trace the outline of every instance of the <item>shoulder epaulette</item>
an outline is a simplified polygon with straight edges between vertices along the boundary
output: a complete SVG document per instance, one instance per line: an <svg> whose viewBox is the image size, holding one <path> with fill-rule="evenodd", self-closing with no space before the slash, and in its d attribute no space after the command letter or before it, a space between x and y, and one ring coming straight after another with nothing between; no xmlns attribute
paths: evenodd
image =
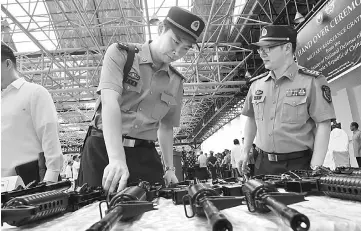
<svg viewBox="0 0 361 231"><path fill-rule="evenodd" d="M249 82L251 83L268 75L269 73L270 72L266 72L262 73L262 74L257 76L250 79Z"/></svg>
<svg viewBox="0 0 361 231"><path fill-rule="evenodd" d="M129 51L129 44L120 42L117 42L117 48L120 50L124 50ZM132 44L135 48L135 53L138 53L139 51L139 49L136 45Z"/></svg>
<svg viewBox="0 0 361 231"><path fill-rule="evenodd" d="M322 75L322 73L314 70L311 70L303 67L299 69L299 73L302 74L308 75L309 76L316 77L316 78Z"/></svg>
<svg viewBox="0 0 361 231"><path fill-rule="evenodd" d="M170 65L169 64L169 68L184 80L186 79L185 76L184 76L174 67Z"/></svg>

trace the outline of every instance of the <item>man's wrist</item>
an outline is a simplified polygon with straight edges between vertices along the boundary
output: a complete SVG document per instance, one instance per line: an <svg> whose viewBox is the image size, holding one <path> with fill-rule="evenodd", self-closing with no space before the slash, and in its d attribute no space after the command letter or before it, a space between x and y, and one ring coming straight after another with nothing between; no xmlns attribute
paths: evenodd
<svg viewBox="0 0 361 231"><path fill-rule="evenodd" d="M173 166L165 166L165 171L164 169L165 172L170 171L176 172L175 171L175 167Z"/></svg>

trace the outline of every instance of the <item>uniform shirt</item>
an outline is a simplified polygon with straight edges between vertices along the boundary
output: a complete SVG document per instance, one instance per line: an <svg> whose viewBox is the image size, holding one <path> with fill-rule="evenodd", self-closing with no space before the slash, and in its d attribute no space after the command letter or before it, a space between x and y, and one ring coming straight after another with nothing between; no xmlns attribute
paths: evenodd
<svg viewBox="0 0 361 231"><path fill-rule="evenodd" d="M238 165L239 161L243 160L244 158L242 155L243 151L242 150L243 146L241 145L234 145L234 146L231 151L231 164L232 168L237 168L237 163Z"/></svg>
<svg viewBox="0 0 361 231"><path fill-rule="evenodd" d="M207 167L207 157L203 154L198 157L199 167L202 168Z"/></svg>
<svg viewBox="0 0 361 231"><path fill-rule="evenodd" d="M273 153L286 153L313 149L314 144L316 123L318 123L335 118L335 114L332 102L327 101L332 99L324 76L317 77L316 74L309 73L305 74L305 70L294 62L286 71L282 77L277 81L272 71L264 77L253 82L246 97L243 109L242 114L249 117L254 117L257 125L256 144L262 151Z"/></svg>
<svg viewBox="0 0 361 231"><path fill-rule="evenodd" d="M133 65L128 77L124 78L123 74L123 70L127 57L127 50L118 49L118 44L114 44L109 47L104 57L99 86L97 90L98 94L104 89L110 89L119 93L118 102L122 113L121 117L122 121L122 134L135 138L149 140L157 140L157 132L160 121L167 125L175 127L179 126L183 92L182 76L168 65L164 65L160 70L154 71L153 64L149 43L147 42L139 47L140 52L135 54ZM96 116L94 124L98 129L102 129L101 113L98 111Z"/></svg>
<svg viewBox="0 0 361 231"><path fill-rule="evenodd" d="M39 152L44 152L47 170L44 177L44 181L50 181L57 182L58 176L61 170L63 162L63 158L58 133L58 122L57 113L52 98L45 88L37 84L26 82L24 79L20 78L13 82L2 92L1 107L1 160L2 177L16 175L15 168L17 166L38 159Z"/></svg>
<svg viewBox="0 0 361 231"><path fill-rule="evenodd" d="M353 142L354 156L357 157L361 157L361 131L359 130L357 130L353 132Z"/></svg>

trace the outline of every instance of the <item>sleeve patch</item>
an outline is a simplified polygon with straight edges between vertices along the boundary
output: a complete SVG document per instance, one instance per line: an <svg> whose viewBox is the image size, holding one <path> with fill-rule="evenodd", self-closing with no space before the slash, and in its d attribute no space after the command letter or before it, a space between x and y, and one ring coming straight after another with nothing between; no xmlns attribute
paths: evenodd
<svg viewBox="0 0 361 231"><path fill-rule="evenodd" d="M331 91L329 87L325 85L322 85L321 87L324 99L329 103L331 103L332 102Z"/></svg>
<svg viewBox="0 0 361 231"><path fill-rule="evenodd" d="M299 68L299 73L315 77L317 77L321 75L322 75L322 73L314 70L312 70L305 68L301 68L300 70Z"/></svg>

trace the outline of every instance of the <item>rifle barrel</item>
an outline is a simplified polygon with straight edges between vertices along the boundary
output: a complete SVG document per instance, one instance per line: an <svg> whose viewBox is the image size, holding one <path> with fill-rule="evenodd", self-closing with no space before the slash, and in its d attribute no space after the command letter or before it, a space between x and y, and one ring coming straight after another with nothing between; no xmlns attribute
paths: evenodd
<svg viewBox="0 0 361 231"><path fill-rule="evenodd" d="M204 199L201 203L206 216L210 223L212 227L212 231L231 231L233 230L233 226L232 225L224 215L216 208L212 202L207 199Z"/></svg>
<svg viewBox="0 0 361 231"><path fill-rule="evenodd" d="M309 230L310 226L310 222L307 216L289 207L275 199L274 197L270 196L265 196L264 201L267 207L270 209L282 218L286 224L287 224L295 231L305 231Z"/></svg>
<svg viewBox="0 0 361 231"><path fill-rule="evenodd" d="M107 214L99 221L95 223L89 228L85 231L110 231L115 224L120 220L123 215L124 209L120 206L116 206Z"/></svg>

